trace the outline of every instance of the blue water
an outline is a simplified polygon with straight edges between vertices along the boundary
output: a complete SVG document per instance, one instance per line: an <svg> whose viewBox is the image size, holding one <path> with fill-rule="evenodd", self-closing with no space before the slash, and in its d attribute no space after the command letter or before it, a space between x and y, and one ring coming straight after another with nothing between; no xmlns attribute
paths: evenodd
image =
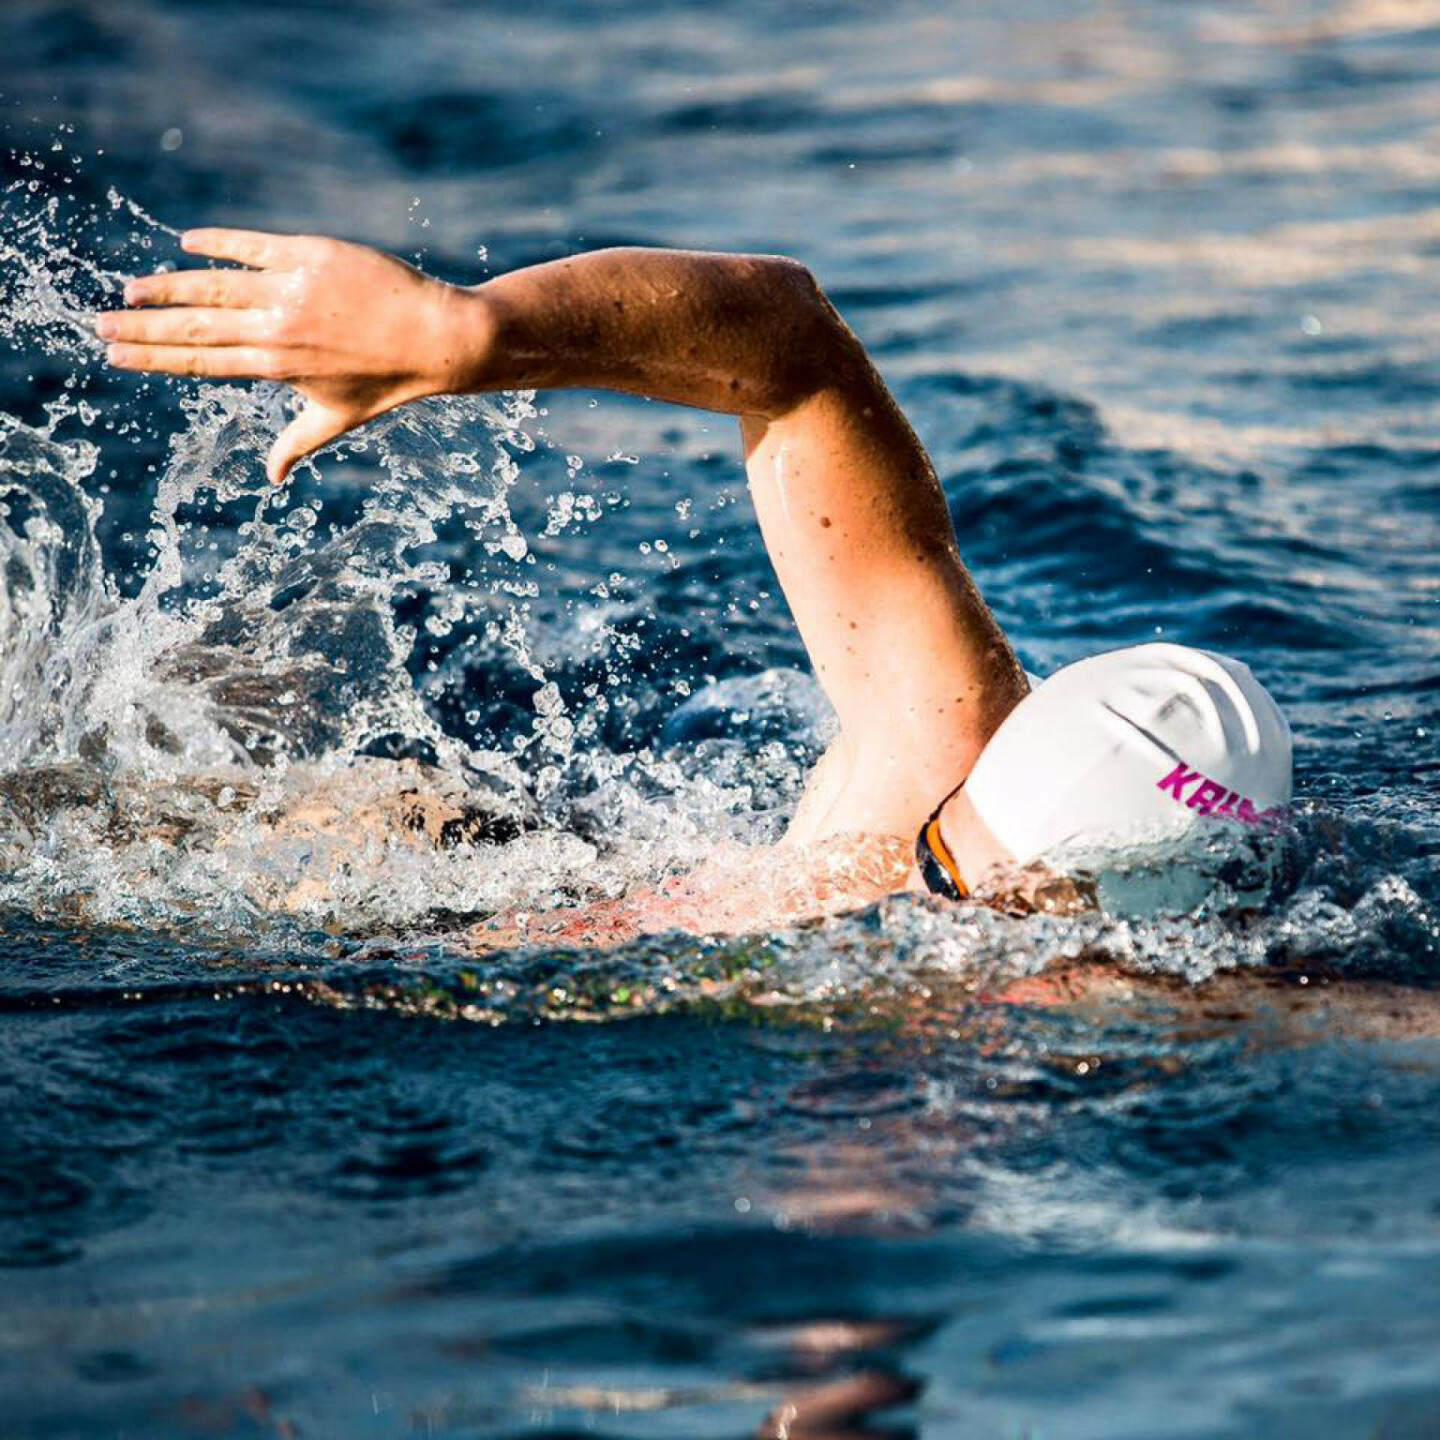
<svg viewBox="0 0 1440 1440"><path fill-rule="evenodd" d="M0 332L0 1435L21 1437L360 1436L1416 1437L1440 1434L1440 598L1436 386L1440 376L1440 10L1428 0L967 6L380 3L23 2L0 9ZM391 248L456 281L610 242L789 251L809 264L876 357L944 476L964 555L1031 669L1158 636L1238 653L1292 716L1300 804L1267 864L1272 894L1171 917L1012 917L910 897L788 932L473 954L470 923L620 895L781 826L829 723L753 528L731 420L601 395L434 402L386 420L270 496L258 463L284 402L266 387L206 387L106 373L85 322L127 275L179 260L172 229L204 221L340 234ZM440 795L452 830L428 836L405 795Z"/></svg>

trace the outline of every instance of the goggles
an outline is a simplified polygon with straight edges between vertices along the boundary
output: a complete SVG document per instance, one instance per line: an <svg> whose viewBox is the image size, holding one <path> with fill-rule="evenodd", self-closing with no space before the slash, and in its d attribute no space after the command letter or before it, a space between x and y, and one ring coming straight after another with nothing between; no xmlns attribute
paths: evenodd
<svg viewBox="0 0 1440 1440"><path fill-rule="evenodd" d="M937 806L920 830L915 843L915 860L928 892L958 902L968 897L970 892L942 836L939 816L945 805L955 792L951 791Z"/></svg>

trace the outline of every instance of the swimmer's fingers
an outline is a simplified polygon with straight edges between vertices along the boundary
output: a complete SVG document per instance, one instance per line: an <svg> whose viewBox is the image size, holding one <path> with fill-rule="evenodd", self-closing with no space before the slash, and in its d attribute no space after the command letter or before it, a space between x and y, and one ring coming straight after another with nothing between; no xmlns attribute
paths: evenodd
<svg viewBox="0 0 1440 1440"><path fill-rule="evenodd" d="M276 317L268 310L185 306L153 310L105 312L96 318L95 329L98 336L106 341L145 345L216 346L262 345L275 339L278 327Z"/></svg>
<svg viewBox="0 0 1440 1440"><path fill-rule="evenodd" d="M133 279L126 284L123 298L129 306L201 306L235 308L249 308L270 304L280 296L284 282L283 277L243 270L192 269L158 273Z"/></svg>
<svg viewBox="0 0 1440 1440"><path fill-rule="evenodd" d="M289 369L275 351L251 346L209 346L199 347L176 345L117 343L109 346L107 356L109 363L121 369L213 378L247 378L281 380L288 378Z"/></svg>
<svg viewBox="0 0 1440 1440"><path fill-rule="evenodd" d="M290 268L302 262L316 246L331 243L312 237L216 227L206 227L186 231L181 237L181 245L187 252L215 259L227 260L263 269Z"/></svg>

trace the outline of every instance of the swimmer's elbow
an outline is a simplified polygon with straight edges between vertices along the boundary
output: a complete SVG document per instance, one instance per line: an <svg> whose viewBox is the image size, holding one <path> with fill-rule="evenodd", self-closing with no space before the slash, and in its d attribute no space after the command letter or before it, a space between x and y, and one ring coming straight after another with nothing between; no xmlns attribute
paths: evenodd
<svg viewBox="0 0 1440 1440"><path fill-rule="evenodd" d="M773 363L764 394L763 418L774 420L788 414L821 390L860 374L872 373L862 347L840 316L810 269L798 260L783 256L762 257L766 281L764 289L769 328L768 353Z"/></svg>

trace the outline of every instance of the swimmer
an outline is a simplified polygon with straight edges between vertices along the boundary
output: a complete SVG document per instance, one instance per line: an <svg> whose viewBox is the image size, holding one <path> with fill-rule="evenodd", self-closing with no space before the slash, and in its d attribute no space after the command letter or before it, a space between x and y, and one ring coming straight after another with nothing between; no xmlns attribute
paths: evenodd
<svg viewBox="0 0 1440 1440"><path fill-rule="evenodd" d="M445 284L375 250L326 238L209 228L182 237L187 252L244 267L187 269L139 277L126 286L127 309L96 317L111 363L123 369L222 379L256 378L290 383L305 403L272 446L267 473L279 484L298 460L388 409L429 395L559 387L608 389L736 415L760 531L820 682L838 718L838 735L814 769L779 848L742 865L719 864L599 911L539 919L530 937L613 942L650 929L745 930L858 907L905 888L1008 905L1019 895L1055 909L1085 902L1084 885L1065 885L1066 858L1174 836L1210 819L1262 824L1291 798L1291 736L1278 706L1242 662L1172 644L1150 644L1083 659L1041 682L1028 676L965 566L946 501L930 459L861 345L804 266L788 258L632 248L595 251L507 273L471 289Z"/></svg>

